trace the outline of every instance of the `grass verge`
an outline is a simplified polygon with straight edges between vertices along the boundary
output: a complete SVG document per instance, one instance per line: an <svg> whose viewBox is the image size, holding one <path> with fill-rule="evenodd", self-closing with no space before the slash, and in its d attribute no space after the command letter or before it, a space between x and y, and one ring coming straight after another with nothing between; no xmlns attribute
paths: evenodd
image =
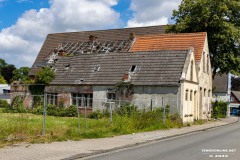
<svg viewBox="0 0 240 160"><path fill-rule="evenodd" d="M20 142L38 143L47 142L57 141L74 140L79 140L89 138L100 138L133 133L163 129L181 127L182 125L181 120L178 115L170 115L163 121L163 116L160 110L145 112L133 112L129 114L121 114L113 113L113 122L111 123L108 116L104 116L96 119L92 118L86 118L88 119L81 118L79 119L75 117L62 117L46 116L46 127L44 136L42 136L43 122L43 117L40 115L36 115L28 113L0 113L0 147Z"/></svg>

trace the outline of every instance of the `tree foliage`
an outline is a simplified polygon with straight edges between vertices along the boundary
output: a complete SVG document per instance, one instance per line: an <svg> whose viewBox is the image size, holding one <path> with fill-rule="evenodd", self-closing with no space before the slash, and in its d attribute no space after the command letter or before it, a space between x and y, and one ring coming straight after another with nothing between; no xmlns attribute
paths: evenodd
<svg viewBox="0 0 240 160"><path fill-rule="evenodd" d="M2 66L1 73L1 74L7 82L9 84L10 84L13 76L13 71L17 69L16 68L14 65L10 64L11 65L7 65L3 67Z"/></svg>
<svg viewBox="0 0 240 160"><path fill-rule="evenodd" d="M0 75L0 84L7 84L7 83L3 76Z"/></svg>
<svg viewBox="0 0 240 160"><path fill-rule="evenodd" d="M232 82L231 85L231 90L234 91L240 91L240 78L236 78L232 77L231 82Z"/></svg>
<svg viewBox="0 0 240 160"><path fill-rule="evenodd" d="M28 67L22 67L13 71L13 76L12 80L14 81L15 79L16 81L20 80L24 83L28 83L30 80L30 76L29 78L28 74L30 70L30 68Z"/></svg>
<svg viewBox="0 0 240 160"><path fill-rule="evenodd" d="M2 75L5 80L6 80L8 84L10 84L13 76L13 71L17 69L16 68L15 66L11 64L8 64L5 62L6 61L0 58L0 75Z"/></svg>
<svg viewBox="0 0 240 160"><path fill-rule="evenodd" d="M53 79L55 77L55 73L53 72L51 68L47 67L44 67L44 68L36 73L36 78L34 84L30 85L29 87L29 91L30 91L32 95L42 95L44 93L45 85L49 84ZM35 98L34 102L36 100Z"/></svg>
<svg viewBox="0 0 240 160"><path fill-rule="evenodd" d="M226 73L230 71L233 73L240 73L240 69L239 65L240 61L240 48L239 44L240 38L240 1L238 0L183 0L178 9L173 11L173 15L172 19L176 21L176 25L168 26L167 32L180 32L184 33L189 32L207 32L208 36L209 49L211 57L211 61L213 68L213 75L215 75L218 69L221 73Z"/></svg>
<svg viewBox="0 0 240 160"><path fill-rule="evenodd" d="M44 68L36 73L36 78L35 83L42 84L48 84L52 81L55 76L55 74L50 67L44 67Z"/></svg>
<svg viewBox="0 0 240 160"><path fill-rule="evenodd" d="M116 93L118 96L119 97L125 99L131 98L130 97L133 93L133 84L131 82L127 82L121 81L115 84Z"/></svg>

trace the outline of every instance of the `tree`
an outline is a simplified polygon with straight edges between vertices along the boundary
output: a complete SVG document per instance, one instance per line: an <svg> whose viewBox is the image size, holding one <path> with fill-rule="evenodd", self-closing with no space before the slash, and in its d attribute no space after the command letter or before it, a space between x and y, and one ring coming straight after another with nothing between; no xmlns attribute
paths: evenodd
<svg viewBox="0 0 240 160"><path fill-rule="evenodd" d="M28 74L30 70L30 68L28 67L22 67L13 71L13 76L12 80L15 81L13 80L18 80L16 81L20 80L24 83L28 83L30 80L30 76L29 78Z"/></svg>
<svg viewBox="0 0 240 160"><path fill-rule="evenodd" d="M238 0L183 0L178 9L173 11L173 15L172 19L176 21L176 24L168 26L167 32L179 32L183 33L190 32L207 32L208 36L209 48L213 70L213 77L219 69L219 73L226 73L231 72L235 74L240 74L240 68L239 66L240 62L240 19L240 1Z"/></svg>
<svg viewBox="0 0 240 160"><path fill-rule="evenodd" d="M42 84L48 84L52 81L55 76L55 74L52 70L52 69L48 67L44 67L44 68L36 73L36 79L35 83Z"/></svg>
<svg viewBox="0 0 240 160"><path fill-rule="evenodd" d="M232 77L231 80L231 90L234 91L240 91L240 78L236 78Z"/></svg>
<svg viewBox="0 0 240 160"><path fill-rule="evenodd" d="M10 64L11 65L7 65L3 67L2 66L1 74L7 82L9 84L10 84L13 76L13 71L17 69L16 68L14 65Z"/></svg>
<svg viewBox="0 0 240 160"><path fill-rule="evenodd" d="M6 64L8 63L4 62L6 61L0 58L0 73L2 69L2 68L8 65Z"/></svg>
<svg viewBox="0 0 240 160"><path fill-rule="evenodd" d="M0 84L7 84L6 80L3 78L4 77L0 75Z"/></svg>
<svg viewBox="0 0 240 160"><path fill-rule="evenodd" d="M55 74L52 70L52 69L48 67L44 67L44 68L36 73L36 76L34 84L30 85L29 87L29 91L30 91L32 95L42 95L44 92L45 86L51 82L55 76ZM35 98L34 102L36 100Z"/></svg>

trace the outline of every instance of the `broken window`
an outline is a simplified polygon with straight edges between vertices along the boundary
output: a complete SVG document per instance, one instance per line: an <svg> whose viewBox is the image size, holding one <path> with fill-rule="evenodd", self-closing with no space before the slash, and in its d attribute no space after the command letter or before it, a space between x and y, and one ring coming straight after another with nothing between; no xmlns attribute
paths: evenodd
<svg viewBox="0 0 240 160"><path fill-rule="evenodd" d="M107 93L107 99L112 100L116 100L116 94L114 93Z"/></svg>
<svg viewBox="0 0 240 160"><path fill-rule="evenodd" d="M72 93L72 105L75 105L79 107L92 107L93 98L93 94L91 93Z"/></svg>

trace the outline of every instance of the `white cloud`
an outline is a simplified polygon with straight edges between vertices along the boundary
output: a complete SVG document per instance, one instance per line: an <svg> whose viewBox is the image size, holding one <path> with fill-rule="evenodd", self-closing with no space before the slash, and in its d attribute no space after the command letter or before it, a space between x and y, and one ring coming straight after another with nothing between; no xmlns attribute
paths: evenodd
<svg viewBox="0 0 240 160"><path fill-rule="evenodd" d="M42 45L45 38L48 33L59 32L71 31L90 30L96 29L111 28L117 25L120 15L110 7L117 5L118 1L116 0L53 0L49 0L50 8L42 8L39 10L34 10L34 9L26 11L17 21L14 25L8 28L3 29L0 33L0 58L5 59L8 63L12 63L18 67L23 66L31 66L33 63ZM26 0L19 0L24 1Z"/></svg>
<svg viewBox="0 0 240 160"><path fill-rule="evenodd" d="M144 26L155 25L163 25L168 23L172 14L173 9L177 9L179 4L181 3L181 0L132 0L130 8L133 12L133 18L131 18L128 22L127 26L130 27Z"/></svg>

